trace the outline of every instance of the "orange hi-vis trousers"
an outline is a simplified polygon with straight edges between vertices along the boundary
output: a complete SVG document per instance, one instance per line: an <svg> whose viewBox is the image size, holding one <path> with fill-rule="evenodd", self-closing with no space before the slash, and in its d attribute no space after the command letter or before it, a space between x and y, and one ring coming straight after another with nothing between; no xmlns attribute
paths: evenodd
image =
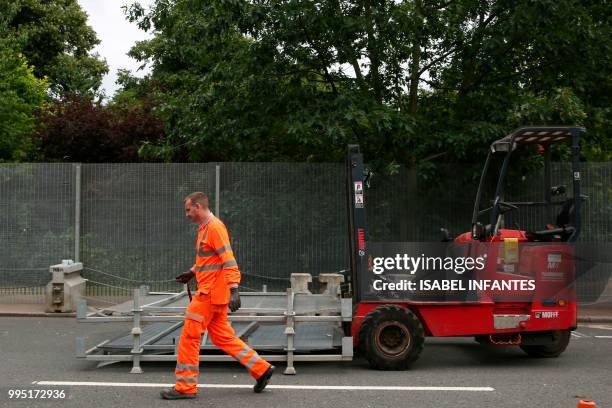
<svg viewBox="0 0 612 408"><path fill-rule="evenodd" d="M201 336L207 330L211 341L224 352L230 355L247 368L252 377L257 379L266 372L271 365L262 358L252 349L236 336L227 319L228 311L228 305L212 305L210 294L202 294L197 292L187 308L185 315L184 326L179 340L177 365L175 370L176 378L175 390L182 393L196 393L199 373L199 360Z"/></svg>

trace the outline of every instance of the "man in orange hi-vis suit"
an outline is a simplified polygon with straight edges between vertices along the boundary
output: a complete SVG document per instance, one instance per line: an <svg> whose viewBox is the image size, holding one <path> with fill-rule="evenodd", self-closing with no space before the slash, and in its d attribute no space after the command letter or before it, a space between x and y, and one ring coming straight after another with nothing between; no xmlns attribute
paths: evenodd
<svg viewBox="0 0 612 408"><path fill-rule="evenodd" d="M199 357L201 336L207 329L210 338L215 345L245 366L256 380L253 392L260 393L265 388L275 368L268 363L236 336L228 321L228 306L233 313L240 308L238 288L240 281L240 273L231 247L227 230L224 224L212 214L208 207L208 199L204 193L195 192L185 198L184 205L186 216L192 221L199 224L196 246L196 261L190 271L177 277L178 282L188 283L195 275L198 285L198 289L186 310L183 330L179 340L177 363L175 371L176 380L175 387L161 391L161 397L165 399L196 398L199 370Z"/></svg>

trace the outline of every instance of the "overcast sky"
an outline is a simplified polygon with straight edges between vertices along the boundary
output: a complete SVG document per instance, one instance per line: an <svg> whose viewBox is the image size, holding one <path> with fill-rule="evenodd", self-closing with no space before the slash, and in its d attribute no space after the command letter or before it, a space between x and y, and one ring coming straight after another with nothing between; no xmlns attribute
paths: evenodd
<svg viewBox="0 0 612 408"><path fill-rule="evenodd" d="M137 41L149 38L149 34L142 31L134 24L130 23L126 20L121 6L132 3L132 0L77 0L88 16L88 23L96 32L102 43L93 50L99 53L102 58L106 59L109 67L109 73L104 77L102 86L107 96L111 97L118 87L116 83L118 69L128 69L138 76L144 76L149 70L136 71L139 66L138 62L127 56L127 52ZM138 0L147 9L155 0Z"/></svg>

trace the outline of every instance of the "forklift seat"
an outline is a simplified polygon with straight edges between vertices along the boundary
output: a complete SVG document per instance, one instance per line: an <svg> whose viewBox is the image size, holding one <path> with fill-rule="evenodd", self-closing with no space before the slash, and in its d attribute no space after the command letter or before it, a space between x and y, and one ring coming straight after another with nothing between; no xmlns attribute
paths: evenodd
<svg viewBox="0 0 612 408"><path fill-rule="evenodd" d="M549 224L545 230L537 231L527 231L526 236L529 241L538 242L546 242L559 241L564 242L568 240L575 231L575 208L573 199L568 199L563 203L560 211L556 218L556 228Z"/></svg>

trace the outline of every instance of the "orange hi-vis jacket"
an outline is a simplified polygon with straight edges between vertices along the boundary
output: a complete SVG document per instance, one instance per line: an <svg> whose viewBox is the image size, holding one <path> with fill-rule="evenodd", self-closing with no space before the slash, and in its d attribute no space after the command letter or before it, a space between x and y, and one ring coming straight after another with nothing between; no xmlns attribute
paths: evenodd
<svg viewBox="0 0 612 408"><path fill-rule="evenodd" d="M195 273L198 285L198 293L210 294L212 304L224 305L229 303L230 295L230 287L239 285L241 277L230 243L227 230L222 221L217 218L212 214L200 225L196 245L196 261L191 270Z"/></svg>

